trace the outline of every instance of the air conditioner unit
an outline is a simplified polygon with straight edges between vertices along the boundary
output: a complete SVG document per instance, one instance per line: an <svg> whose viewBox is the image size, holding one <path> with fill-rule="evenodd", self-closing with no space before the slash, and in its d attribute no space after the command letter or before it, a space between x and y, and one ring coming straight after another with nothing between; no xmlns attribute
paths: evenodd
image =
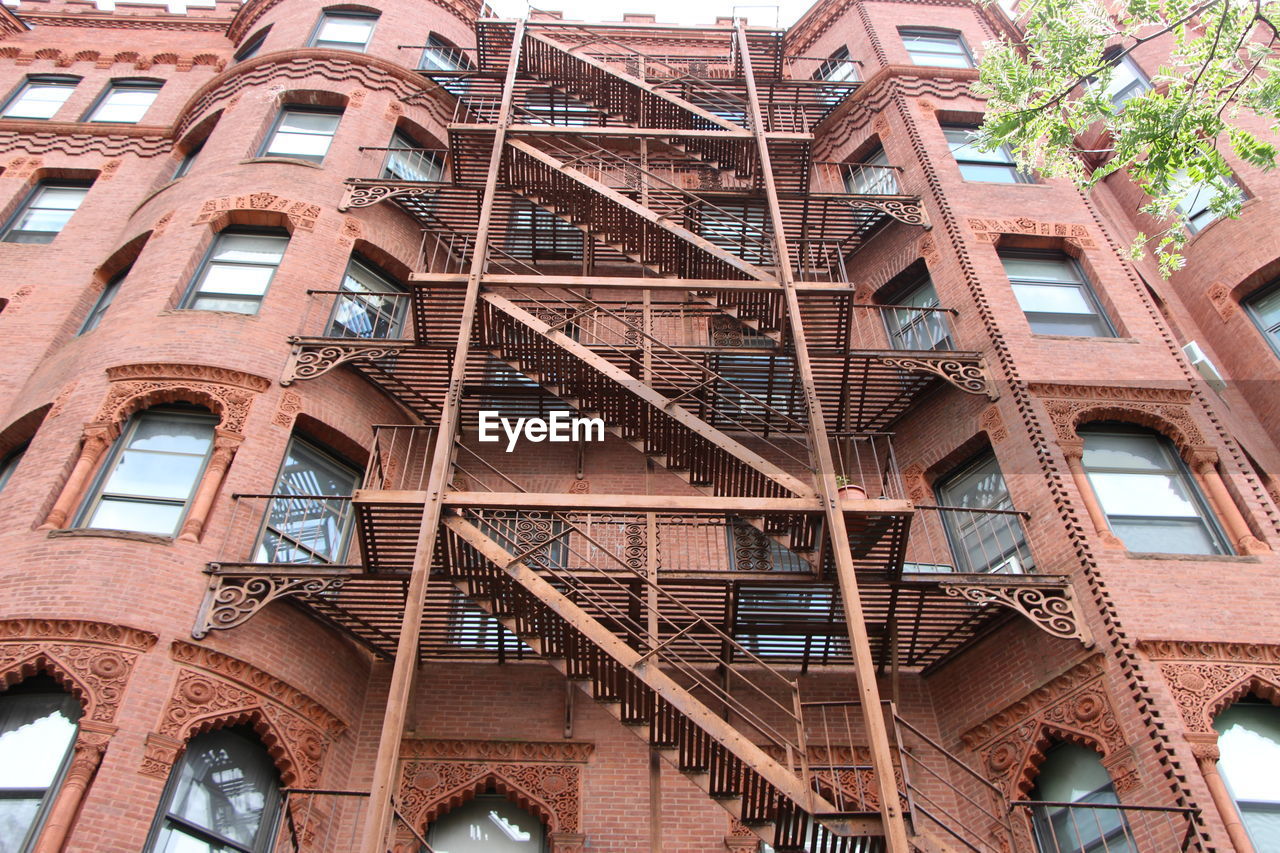
<svg viewBox="0 0 1280 853"><path fill-rule="evenodd" d="M1218 391L1225 389L1226 384L1216 367L1195 341L1191 341L1182 347L1182 351L1191 364L1195 368L1211 387Z"/></svg>

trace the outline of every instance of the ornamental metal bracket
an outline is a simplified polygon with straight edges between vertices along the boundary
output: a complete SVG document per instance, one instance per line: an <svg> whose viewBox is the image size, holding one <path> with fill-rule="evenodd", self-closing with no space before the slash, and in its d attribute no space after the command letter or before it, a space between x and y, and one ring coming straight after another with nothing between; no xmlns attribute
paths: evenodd
<svg viewBox="0 0 1280 853"><path fill-rule="evenodd" d="M212 562L206 572L211 576L191 634L194 639L202 639L212 630L226 630L243 624L270 602L287 597L311 598L340 591L353 570L346 568L312 566L290 570L279 570L268 573L259 571L223 571L220 564Z"/></svg>
<svg viewBox="0 0 1280 853"><path fill-rule="evenodd" d="M920 354L908 356L881 356L880 361L886 365L908 371L932 373L966 393L986 396L991 400L998 400L998 394L986 368L980 361L967 361L957 358L953 355L928 355Z"/></svg>
<svg viewBox="0 0 1280 853"><path fill-rule="evenodd" d="M397 197L407 196L412 197L433 193L439 187L385 183L349 182L345 186L344 195L337 209L340 213L355 208L369 207L379 202Z"/></svg>
<svg viewBox="0 0 1280 853"><path fill-rule="evenodd" d="M1092 635L1076 605L1071 585L1065 576L1036 583L1016 583L949 581L941 581L940 586L948 596L959 597L977 604L994 604L1017 611L1039 628L1054 637L1077 640L1087 647L1092 647L1094 643Z"/></svg>
<svg viewBox="0 0 1280 853"><path fill-rule="evenodd" d="M861 208L875 209L905 224L921 226L927 230L931 230L931 225L921 201L918 197L898 197L880 198L872 196L864 196L847 202L850 206L856 209Z"/></svg>
<svg viewBox="0 0 1280 853"><path fill-rule="evenodd" d="M398 354L411 345L404 342L392 345L366 340L337 343L327 340L320 341L291 337L292 350L280 380L280 385L289 386L296 380L314 379L342 364L354 361L373 361Z"/></svg>

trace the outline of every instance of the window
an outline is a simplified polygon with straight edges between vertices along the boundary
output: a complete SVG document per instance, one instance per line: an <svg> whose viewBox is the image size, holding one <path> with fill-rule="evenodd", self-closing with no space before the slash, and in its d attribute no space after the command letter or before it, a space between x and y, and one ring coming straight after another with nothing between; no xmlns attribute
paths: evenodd
<svg viewBox="0 0 1280 853"><path fill-rule="evenodd" d="M291 440L278 476L266 517L255 561L267 563L339 563L346 555L352 519L350 497L359 483L359 472L297 436Z"/></svg>
<svg viewBox="0 0 1280 853"><path fill-rule="evenodd" d="M1277 281L1246 299L1243 304L1246 310L1275 352L1280 356L1280 281Z"/></svg>
<svg viewBox="0 0 1280 853"><path fill-rule="evenodd" d="M256 314L284 253L289 237L283 234L236 231L224 231L217 235L196 276L182 307L191 309L226 311L247 314Z"/></svg>
<svg viewBox="0 0 1280 853"><path fill-rule="evenodd" d="M1219 213L1212 209L1219 199L1225 196L1240 196L1239 186L1232 181L1228 181L1229 188L1225 191L1209 182L1201 182L1189 183L1188 190L1178 205L1178 210L1185 217L1188 229L1192 234L1196 234L1219 217ZM1188 182L1188 176L1184 169L1179 171L1175 180L1179 183Z"/></svg>
<svg viewBox="0 0 1280 853"><path fill-rule="evenodd" d="M23 445L5 456L0 462L0 491L2 491L10 480L19 465L27 447Z"/></svg>
<svg viewBox="0 0 1280 853"><path fill-rule="evenodd" d="M458 806L431 824L428 841L432 849L454 853L541 853L545 848L545 830L538 818L501 795L484 794Z"/></svg>
<svg viewBox="0 0 1280 853"><path fill-rule="evenodd" d="M233 59L234 63L242 62L252 58L259 53L271 28L266 27L254 35L243 44L235 53Z"/></svg>
<svg viewBox="0 0 1280 853"><path fill-rule="evenodd" d="M522 200L515 200L509 216L505 249L512 257L536 260L572 260L581 258L583 251L583 231L550 212Z"/></svg>
<svg viewBox="0 0 1280 853"><path fill-rule="evenodd" d="M41 182L29 196L11 220L4 234L3 241L17 243L50 243L63 228L80 205L88 192L89 185L54 182Z"/></svg>
<svg viewBox="0 0 1280 853"><path fill-rule="evenodd" d="M856 64L851 60L847 46L841 46L824 61L812 75L812 79L821 81L834 82L858 82L858 72Z"/></svg>
<svg viewBox="0 0 1280 853"><path fill-rule="evenodd" d="M401 287L359 260L352 258L349 262L336 300L326 336L342 338L399 338L402 334L409 297Z"/></svg>
<svg viewBox="0 0 1280 853"><path fill-rule="evenodd" d="M76 736L81 709L78 702L50 677L42 675L28 679L0 694L0 848L7 853L25 853L31 849L65 772Z"/></svg>
<svg viewBox="0 0 1280 853"><path fill-rule="evenodd" d="M1137 849L1123 812L1119 809L1095 808L1074 808L1062 806L1035 806L1032 811L1037 848L1040 853L1059 853L1064 850L1079 853L1133 853ZM1099 757L1093 750L1072 743L1061 743L1048 750L1030 799L1037 801L1102 805L1120 804L1110 778Z"/></svg>
<svg viewBox="0 0 1280 853"><path fill-rule="evenodd" d="M939 301L932 279L927 274L903 295L894 299L894 307L887 308L883 313L891 348L901 350L950 350L954 348L945 312L938 310L911 310L916 309L939 309Z"/></svg>
<svg viewBox="0 0 1280 853"><path fill-rule="evenodd" d="M384 179L429 182L438 182L443 180L443 164L438 154L423 149L407 136L398 131L393 134L389 144L382 177Z"/></svg>
<svg viewBox="0 0 1280 853"><path fill-rule="evenodd" d="M367 46L377 20L375 15L350 12L323 12L308 45L314 47L364 52Z"/></svg>
<svg viewBox="0 0 1280 853"><path fill-rule="evenodd" d="M1110 337L1115 334L1107 318L1102 314L1092 291L1077 263L1069 257L1060 253L1044 254L1001 252L1000 257L1014 293L1034 333L1052 335Z"/></svg>
<svg viewBox="0 0 1280 853"><path fill-rule="evenodd" d="M454 590L449 621L449 645L472 651L503 652L523 652L527 647L496 619L483 611L459 592Z"/></svg>
<svg viewBox="0 0 1280 853"><path fill-rule="evenodd" d="M1196 554L1229 554L1224 538L1208 513L1203 499L1174 448L1162 435L1116 423L1079 430L1084 440L1083 464L1091 486L1114 532L1130 551Z"/></svg>
<svg viewBox="0 0 1280 853"><path fill-rule="evenodd" d="M964 573L1022 573L1034 568L1019 515L1015 512L1004 480L994 455L987 452L937 485L937 494L944 507L941 513L946 535L956 562L956 571Z"/></svg>
<svg viewBox="0 0 1280 853"><path fill-rule="evenodd" d="M914 65L956 68L974 68L974 61L960 33L942 30L926 30L900 29L899 33Z"/></svg>
<svg viewBox="0 0 1280 853"><path fill-rule="evenodd" d="M1104 56L1104 61L1112 64L1113 71L1109 82L1104 93L1118 113L1126 101L1149 90L1150 84L1146 76L1129 55L1125 55L1116 62L1114 52L1109 56Z"/></svg>
<svg viewBox="0 0 1280 853"><path fill-rule="evenodd" d="M730 252L751 263L767 263L772 261L767 229L768 215L765 207L738 202L722 201L718 206L703 205L696 213L698 220L697 232L708 241Z"/></svg>
<svg viewBox="0 0 1280 853"><path fill-rule="evenodd" d="M57 76L31 76L11 98L5 106L2 115L7 118L51 119L66 101L78 83L80 78Z"/></svg>
<svg viewBox="0 0 1280 853"><path fill-rule="evenodd" d="M877 147L875 151L866 156L861 163L847 163L845 174L845 191L851 194L862 195L890 195L899 193L896 170L891 167L883 148Z"/></svg>
<svg viewBox="0 0 1280 853"><path fill-rule="evenodd" d="M433 71L463 71L471 69L472 65L470 60L462 50L444 38L433 32L428 35L427 42L419 61L418 70Z"/></svg>
<svg viewBox="0 0 1280 853"><path fill-rule="evenodd" d="M109 280L96 300L80 329L77 335L83 335L97 328L102 318L112 303L122 283L129 273L129 269L128 268L118 273Z"/></svg>
<svg viewBox="0 0 1280 853"><path fill-rule="evenodd" d="M139 123L155 99L163 84L155 81L113 81L84 119L91 122Z"/></svg>
<svg viewBox="0 0 1280 853"><path fill-rule="evenodd" d="M202 140L187 150L177 168L176 168L171 180L176 180L181 178L188 174L194 162L203 148L206 140Z"/></svg>
<svg viewBox="0 0 1280 853"><path fill-rule="evenodd" d="M151 853L176 853L180 851L214 851L218 853L267 853L271 848L279 810L279 786L277 773L268 754L257 741L234 730L221 730L197 736L190 741L179 763L172 772L147 851Z"/></svg>
<svg viewBox="0 0 1280 853"><path fill-rule="evenodd" d="M295 158L317 163L322 162L328 150L341 118L341 113L330 111L317 111L290 107L282 110L259 156L277 156Z"/></svg>
<svg viewBox="0 0 1280 853"><path fill-rule="evenodd" d="M514 121L518 123L565 126L586 126L603 124L603 116L596 108L561 91L550 87L529 88L522 102L516 107Z"/></svg>
<svg viewBox="0 0 1280 853"><path fill-rule="evenodd" d="M1244 701L1224 710L1213 723L1219 734L1218 745L1220 752L1218 768L1231 793L1254 848L1258 851L1280 850L1280 776L1275 771L1280 765L1280 709L1271 704L1255 701Z"/></svg>
<svg viewBox="0 0 1280 853"><path fill-rule="evenodd" d="M968 126L945 126L943 131L954 158L964 179L968 181L1010 183L1022 183L1031 181L1030 177L1018 170L1008 147L1003 145L991 151L981 151L976 144L977 128Z"/></svg>
<svg viewBox="0 0 1280 853"><path fill-rule="evenodd" d="M133 416L117 441L81 514L79 527L120 530L170 536L176 532L202 475L212 443L216 418L208 414L176 408L153 408Z"/></svg>
<svg viewBox="0 0 1280 853"><path fill-rule="evenodd" d="M833 652L847 654L847 644L843 637L831 635L833 610L838 614L840 605L831 586L808 584L799 587L772 585L766 587L743 584L738 587L736 604L735 637L746 650L760 658L825 663Z"/></svg>

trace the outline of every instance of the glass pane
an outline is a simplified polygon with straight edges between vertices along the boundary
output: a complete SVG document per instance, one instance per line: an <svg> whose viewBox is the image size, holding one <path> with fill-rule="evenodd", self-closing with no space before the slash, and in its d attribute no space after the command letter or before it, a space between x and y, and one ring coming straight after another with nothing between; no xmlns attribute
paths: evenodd
<svg viewBox="0 0 1280 853"><path fill-rule="evenodd" d="M331 136L324 135L291 133L281 130L274 137L266 154L275 155L293 155L307 157L322 158L327 151L331 141Z"/></svg>
<svg viewBox="0 0 1280 853"><path fill-rule="evenodd" d="M1108 516L1112 529L1130 551L1141 553L1220 554L1223 550L1202 519L1152 518L1134 519Z"/></svg>
<svg viewBox="0 0 1280 853"><path fill-rule="evenodd" d="M232 733L220 732L193 739L183 757L176 786L169 806L170 813L190 823L247 846L253 846L264 819L273 817L267 810L274 808L277 784L275 770L262 747Z"/></svg>
<svg viewBox="0 0 1280 853"><path fill-rule="evenodd" d="M277 130L283 133L296 133L330 135L334 133L340 120L340 115L333 113L302 112L286 110L283 114Z"/></svg>
<svg viewBox="0 0 1280 853"><path fill-rule="evenodd" d="M0 853L24 853L25 842L39 811L42 798L22 797L24 798L0 798Z"/></svg>
<svg viewBox="0 0 1280 853"><path fill-rule="evenodd" d="M1147 90L1149 86L1143 74L1129 57L1125 57L1115 67L1109 84L1106 90L1106 94L1116 108L1120 108L1127 100Z"/></svg>
<svg viewBox="0 0 1280 853"><path fill-rule="evenodd" d="M1276 773L1280 765L1280 708L1271 705L1237 704L1223 711L1214 722L1214 727L1219 733L1220 758L1218 766L1236 799L1252 801L1280 803L1280 774Z"/></svg>
<svg viewBox="0 0 1280 853"><path fill-rule="evenodd" d="M130 436L129 450L145 450L192 454L202 457L207 451L212 441L211 419L171 416L156 412L149 412L143 415Z"/></svg>
<svg viewBox="0 0 1280 853"><path fill-rule="evenodd" d="M1249 307L1264 328L1272 329L1280 325L1280 287L1276 287L1265 293L1253 298L1249 302Z"/></svg>
<svg viewBox="0 0 1280 853"><path fill-rule="evenodd" d="M1040 257L1036 258L1001 255L1001 262L1010 281L1036 281L1045 282L1082 283L1083 280L1074 264L1066 257Z"/></svg>
<svg viewBox="0 0 1280 853"><path fill-rule="evenodd" d="M75 737L80 708L74 697L65 693L21 693L8 695L0 694L0 789L46 788L54 782L66 752Z"/></svg>
<svg viewBox="0 0 1280 853"><path fill-rule="evenodd" d="M184 509L184 504L168 504L109 498L102 498L85 527L98 529L121 530L168 536L174 533Z"/></svg>
<svg viewBox="0 0 1280 853"><path fill-rule="evenodd" d="M140 121L158 94L155 89L116 89L111 91L90 117L91 121L134 123Z"/></svg>
<svg viewBox="0 0 1280 853"><path fill-rule="evenodd" d="M537 853L543 846L543 827L536 817L502 797L482 796L453 810L432 825L429 842L438 853Z"/></svg>
<svg viewBox="0 0 1280 853"><path fill-rule="evenodd" d="M1099 433L1084 434L1084 446L1083 463L1086 469L1115 468L1133 471L1171 472L1177 470L1177 466L1161 440L1153 435L1134 435Z"/></svg>
<svg viewBox="0 0 1280 853"><path fill-rule="evenodd" d="M1109 337L1113 335L1103 320L1097 314L1080 315L1047 313L1027 313L1027 320L1033 332L1042 335L1051 335L1085 337Z"/></svg>
<svg viewBox="0 0 1280 853"><path fill-rule="evenodd" d="M1012 164L1012 159L1009 155L1007 148L1000 146L990 151L985 151L981 149L973 142L976 132L969 128L944 128L944 134L956 159L964 161L977 161L995 163Z"/></svg>
<svg viewBox="0 0 1280 853"><path fill-rule="evenodd" d="M33 82L29 84L19 97L4 113L5 117L48 119L52 117L73 91L74 85Z"/></svg>
<svg viewBox="0 0 1280 853"><path fill-rule="evenodd" d="M1131 833L1120 810L1084 808L1039 807L1033 813L1038 847L1042 853L1072 852L1077 853L1128 853L1133 850ZM1100 804L1119 804L1109 776L1096 752L1074 744L1061 744L1051 749L1041 767L1032 798L1040 801Z"/></svg>
<svg viewBox="0 0 1280 853"><path fill-rule="evenodd" d="M278 264L287 246L288 238L283 236L224 233L219 236L210 260L219 261L267 264Z"/></svg>
<svg viewBox="0 0 1280 853"><path fill-rule="evenodd" d="M199 291L217 294L229 294L250 295L259 297L265 294L276 269L271 266L248 266L215 262L207 266L199 286Z"/></svg>
<svg viewBox="0 0 1280 853"><path fill-rule="evenodd" d="M204 454L198 456L128 451L124 451L103 488L103 494L157 498L185 501L190 494L204 464Z"/></svg>
<svg viewBox="0 0 1280 853"><path fill-rule="evenodd" d="M1280 807L1268 804L1261 805L1249 803L1239 803L1242 818L1249 836L1253 843L1255 851L1273 851L1280 850Z"/></svg>
<svg viewBox="0 0 1280 853"><path fill-rule="evenodd" d="M317 42L328 42L343 45L354 45L363 47L367 42L374 23L373 19L363 18L333 17L327 17L321 26L317 38Z"/></svg>
<svg viewBox="0 0 1280 853"><path fill-rule="evenodd" d="M1068 286L1044 284L1029 284L1017 282L1012 284L1013 291L1024 312L1078 314L1093 314L1091 303L1079 285Z"/></svg>
<svg viewBox="0 0 1280 853"><path fill-rule="evenodd" d="M16 231L52 233L59 233L73 214L74 210L53 210L29 208L19 218L12 228Z"/></svg>
<svg viewBox="0 0 1280 853"><path fill-rule="evenodd" d="M1013 166L1004 166L964 163L959 164L962 177L967 181L1005 183L1020 183L1021 180L1017 171Z"/></svg>
<svg viewBox="0 0 1280 853"><path fill-rule="evenodd" d="M309 445L295 439L290 445L283 468L276 483L276 494L287 494L349 496L355 488L357 476L354 470L337 462Z"/></svg>
<svg viewBox="0 0 1280 853"><path fill-rule="evenodd" d="M234 849L224 845L205 842L183 832L174 826L166 825L160 836L158 847L159 853L240 853Z"/></svg>
<svg viewBox="0 0 1280 853"><path fill-rule="evenodd" d="M250 315L257 314L260 304L259 300L255 298L240 299L228 297L222 298L216 297L200 296L194 300L190 307L197 310L220 311Z"/></svg>
<svg viewBox="0 0 1280 853"><path fill-rule="evenodd" d="M1102 472L1091 471L1088 476L1095 492L1105 512L1109 515L1198 518L1195 504L1181 476L1165 474Z"/></svg>
<svg viewBox="0 0 1280 853"><path fill-rule="evenodd" d="M950 479L939 489L945 505L950 506L983 509L1005 509L1011 506L1006 486L994 456L988 455L958 475Z"/></svg>

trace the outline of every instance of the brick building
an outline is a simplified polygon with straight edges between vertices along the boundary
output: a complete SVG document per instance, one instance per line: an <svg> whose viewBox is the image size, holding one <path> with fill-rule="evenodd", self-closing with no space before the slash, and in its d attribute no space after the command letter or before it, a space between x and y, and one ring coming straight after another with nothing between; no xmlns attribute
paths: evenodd
<svg viewBox="0 0 1280 853"><path fill-rule="evenodd" d="M787 32L742 25L675 28L638 14L614 24L494 20L470 0L323 5L292 0L7 0L0 10L0 265L0 851L316 851L1076 851L1280 851L1280 584L1280 491L1280 241L1273 223L1280 176L1233 163L1247 201L1238 220L1213 221L1205 193L1187 195L1188 265L1167 282L1125 250L1146 221L1140 191L1120 173L1092 192L1018 173L1003 152L976 152L966 135L981 119L973 57L1012 26L999 12L956 0L823 0ZM589 427L561 442L537 432L485 442L480 412ZM1111 91L1120 104L1161 62L1154 42L1126 59Z"/></svg>

